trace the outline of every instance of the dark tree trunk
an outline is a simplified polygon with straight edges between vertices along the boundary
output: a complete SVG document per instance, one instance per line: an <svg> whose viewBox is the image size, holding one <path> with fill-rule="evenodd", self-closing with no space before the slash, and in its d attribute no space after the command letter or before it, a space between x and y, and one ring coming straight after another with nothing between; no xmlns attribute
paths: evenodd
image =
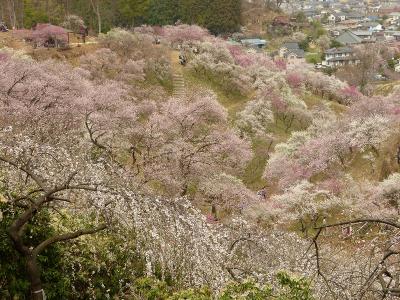
<svg viewBox="0 0 400 300"><path fill-rule="evenodd" d="M21 214L17 216L8 229L8 234L14 245L15 250L26 260L26 270L31 286L31 295L30 299L35 300L44 300L45 296L40 275L40 267L37 260L38 255L48 247L53 244L74 239L84 235L94 234L108 227L105 223L93 228L80 229L72 232L51 236L44 240L35 247L24 244L23 237L25 233L26 226L32 219L34 215L41 211L44 205L56 200L58 192L71 190L69 185L77 173L76 171L71 173L66 181L59 185L57 185L53 188L49 188L42 178L30 170L29 162L22 164L19 162L17 163L7 158L0 155L0 161L14 167L24 173L32 179L40 189L39 190L43 193L34 200L29 198L30 195L21 197L15 197L15 199L30 199L28 206ZM97 187L78 185L80 189L90 191L97 190Z"/></svg>
<svg viewBox="0 0 400 300"><path fill-rule="evenodd" d="M44 292L42 288L42 282L40 276L40 269L37 262L37 258L34 256L29 256L27 259L26 268L28 273L28 277L31 285L31 299L34 300L43 300L44 298Z"/></svg>
<svg viewBox="0 0 400 300"><path fill-rule="evenodd" d="M188 184L189 183L185 182L182 188L181 196L183 197L187 195L188 191Z"/></svg>
<svg viewBox="0 0 400 300"><path fill-rule="evenodd" d="M213 204L211 210L211 212L214 218L217 219L217 209L215 205L216 204Z"/></svg>

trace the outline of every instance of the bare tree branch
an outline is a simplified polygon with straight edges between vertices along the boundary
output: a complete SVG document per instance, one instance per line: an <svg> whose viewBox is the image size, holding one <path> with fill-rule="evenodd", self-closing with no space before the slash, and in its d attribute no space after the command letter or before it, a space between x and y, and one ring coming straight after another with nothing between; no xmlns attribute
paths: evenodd
<svg viewBox="0 0 400 300"><path fill-rule="evenodd" d="M83 235L87 235L96 233L103 230L107 228L107 224L102 224L97 227L90 229L83 229L73 232L60 235L56 236L54 236L46 240L41 243L32 251L32 256L36 256L41 253L44 249L50 245L55 243L74 239L79 237Z"/></svg>
<svg viewBox="0 0 400 300"><path fill-rule="evenodd" d="M400 224L394 222L381 219L377 219L367 218L365 219L358 219L342 222L315 227L315 229L321 229L326 228L335 227L360 223L366 223L364 222L371 223L376 223L385 224L400 229Z"/></svg>

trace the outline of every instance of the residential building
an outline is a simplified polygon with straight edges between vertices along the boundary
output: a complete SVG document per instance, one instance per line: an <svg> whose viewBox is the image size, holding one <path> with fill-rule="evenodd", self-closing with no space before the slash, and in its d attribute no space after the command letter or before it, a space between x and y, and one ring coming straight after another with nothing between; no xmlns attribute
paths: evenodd
<svg viewBox="0 0 400 300"><path fill-rule="evenodd" d="M342 12L333 12L328 14L327 13L327 17L328 23L333 24L347 20L346 19L346 14Z"/></svg>
<svg viewBox="0 0 400 300"><path fill-rule="evenodd" d="M359 21L354 20L350 20L346 19L346 20L339 23L334 27L337 29L357 29L359 24Z"/></svg>
<svg viewBox="0 0 400 300"><path fill-rule="evenodd" d="M335 40L343 45L347 46L350 45L361 44L363 41L364 40L353 33L354 32L348 31L344 31L341 35L336 38Z"/></svg>
<svg viewBox="0 0 400 300"><path fill-rule="evenodd" d="M395 72L400 73L400 63L399 62L395 65L394 70L395 68Z"/></svg>
<svg viewBox="0 0 400 300"><path fill-rule="evenodd" d="M305 51L298 46L300 45L296 42L285 42L281 47L279 51L279 56L283 58L285 58L289 60L300 59L304 59L305 55Z"/></svg>
<svg viewBox="0 0 400 300"><path fill-rule="evenodd" d="M378 16L372 15L370 15L366 17L367 20L371 22L377 22L381 20L382 19Z"/></svg>
<svg viewBox="0 0 400 300"><path fill-rule="evenodd" d="M377 4L369 6L367 10L368 10L368 12L374 13L378 13L382 6L383 5Z"/></svg>
<svg viewBox="0 0 400 300"><path fill-rule="evenodd" d="M358 12L353 11L348 13L347 14L346 18L349 20L351 20L360 21L364 19L364 15Z"/></svg>
<svg viewBox="0 0 400 300"><path fill-rule="evenodd" d="M309 22L310 21L311 21L320 16L319 12L315 9L306 9L302 10L302 11Z"/></svg>
<svg viewBox="0 0 400 300"><path fill-rule="evenodd" d="M244 39L240 40L240 43L245 46L248 47L253 48L257 48L261 49L266 47L267 45L267 41L263 39L255 38L251 38L253 39Z"/></svg>
<svg viewBox="0 0 400 300"><path fill-rule="evenodd" d="M356 31L351 31L352 33L365 41L369 41L373 39L373 32L369 31L366 31L358 30Z"/></svg>
<svg viewBox="0 0 400 300"><path fill-rule="evenodd" d="M356 64L360 61L355 57L353 49L349 47L343 47L339 48L332 48L325 51L325 59L322 63L322 65L332 67L338 67L348 65Z"/></svg>
<svg viewBox="0 0 400 300"><path fill-rule="evenodd" d="M329 14L327 17L328 23L331 24L335 24L337 22L337 18L335 14Z"/></svg>
<svg viewBox="0 0 400 300"><path fill-rule="evenodd" d="M393 12L389 14L388 15L389 19L388 20L390 23L391 24L397 23L398 20L400 20L400 12Z"/></svg>
<svg viewBox="0 0 400 300"><path fill-rule="evenodd" d="M375 22L365 22L360 24L360 29L365 30L376 32L381 31L384 29L382 24Z"/></svg>
<svg viewBox="0 0 400 300"><path fill-rule="evenodd" d="M397 30L400 26L400 24L393 24L391 25L385 27L386 32L387 30L392 31L397 31Z"/></svg>
<svg viewBox="0 0 400 300"><path fill-rule="evenodd" d="M393 36L396 41L400 41L400 32L397 32L393 34Z"/></svg>
<svg viewBox="0 0 400 300"><path fill-rule="evenodd" d="M346 20L347 16L346 18L347 14L345 13L339 12L341 13L336 13L336 18L338 22L342 22Z"/></svg>

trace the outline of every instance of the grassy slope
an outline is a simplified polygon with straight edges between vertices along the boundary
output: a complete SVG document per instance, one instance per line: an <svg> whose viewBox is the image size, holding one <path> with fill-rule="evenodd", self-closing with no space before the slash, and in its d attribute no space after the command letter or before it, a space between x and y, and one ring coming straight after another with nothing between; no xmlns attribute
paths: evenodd
<svg viewBox="0 0 400 300"><path fill-rule="evenodd" d="M63 60L67 61L76 67L78 65L79 59L82 55L93 52L98 49L97 41L92 37L88 39L88 43L79 45L75 43L71 45L71 48L67 49L45 48L38 48L34 49L31 44L25 42L20 38L18 38L12 31L4 33L0 31L0 48L6 47L11 48L22 51L26 54L39 61L48 59Z"/></svg>
<svg viewBox="0 0 400 300"><path fill-rule="evenodd" d="M216 95L220 103L227 109L230 121L234 121L236 114L244 108L246 104L251 98L251 96L243 96L239 94L227 93L220 88L216 83L206 80L202 78L195 77L192 73L185 69L183 73L188 88L195 86L209 89L213 91Z"/></svg>
<svg viewBox="0 0 400 300"><path fill-rule="evenodd" d="M252 139L252 145L254 156L245 169L241 179L250 188L254 190L258 190L266 186L266 182L262 177L268 157L269 157L268 150L271 152L276 144L277 143L286 141L290 136L290 132L286 132L280 120L271 126L270 131L275 137L276 139L275 143L271 146L265 140L257 139ZM233 93L226 92L216 83L203 78L199 78L186 69L176 65L174 68L177 72L183 72L186 84L188 88L196 86L197 87L207 88L213 91L217 96L219 102L227 109L231 125L235 120L236 114L245 108L246 103L252 99L253 94L245 96ZM310 108L321 103L322 100L319 97L311 95L305 99L306 103ZM300 130L298 124L294 123L294 124L290 131ZM173 52L172 59L173 65L177 63L177 60L173 57L178 55ZM336 107L336 110L341 111L341 108Z"/></svg>
<svg viewBox="0 0 400 300"><path fill-rule="evenodd" d="M375 83L375 94L377 95L381 95L386 96L392 92L393 92L394 88L399 86L400 84L400 80L397 80L393 81L389 81L379 82Z"/></svg>

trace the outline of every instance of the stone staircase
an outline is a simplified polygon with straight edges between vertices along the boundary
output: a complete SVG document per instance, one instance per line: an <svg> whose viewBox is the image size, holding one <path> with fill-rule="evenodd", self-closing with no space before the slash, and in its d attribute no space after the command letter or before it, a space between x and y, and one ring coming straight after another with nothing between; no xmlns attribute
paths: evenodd
<svg viewBox="0 0 400 300"><path fill-rule="evenodd" d="M181 98L185 96L186 92L185 91L185 84L183 75L180 71L179 73L175 73L173 76L173 96L177 98Z"/></svg>

